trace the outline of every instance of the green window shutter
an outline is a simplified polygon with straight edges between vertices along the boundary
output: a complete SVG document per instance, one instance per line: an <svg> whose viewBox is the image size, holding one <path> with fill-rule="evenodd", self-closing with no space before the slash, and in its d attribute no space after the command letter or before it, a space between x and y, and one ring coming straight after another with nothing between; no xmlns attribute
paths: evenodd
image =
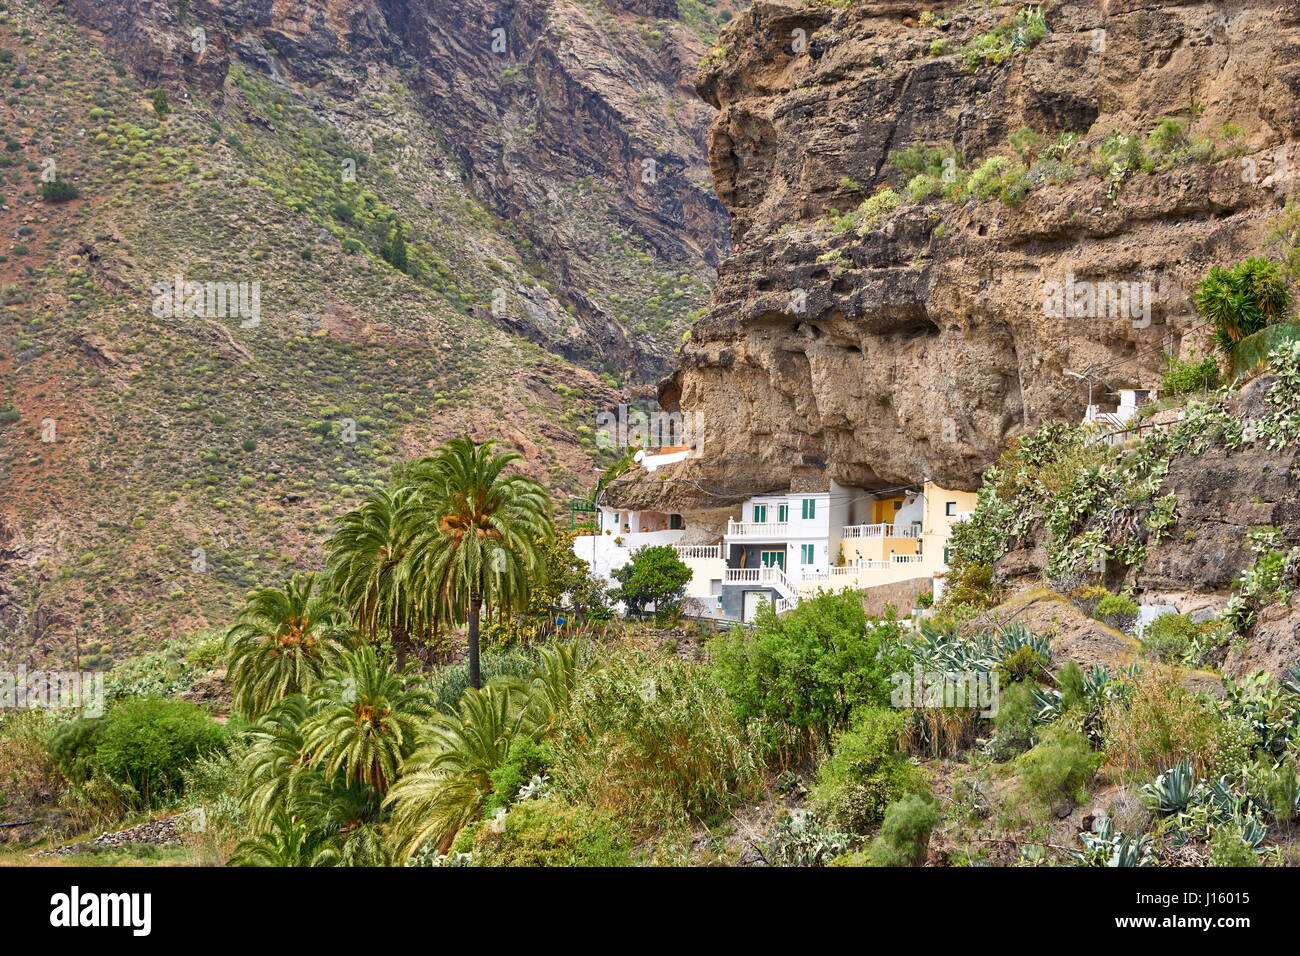
<svg viewBox="0 0 1300 956"><path fill-rule="evenodd" d="M802 515L803 519L808 520L815 518L816 500L811 498L802 500Z"/></svg>
<svg viewBox="0 0 1300 956"><path fill-rule="evenodd" d="M778 506L778 522L783 523L788 522L789 506L786 504L782 504Z"/></svg>
<svg viewBox="0 0 1300 956"><path fill-rule="evenodd" d="M755 505L753 509L753 520L757 523L761 523L766 521L766 505Z"/></svg>
<svg viewBox="0 0 1300 956"><path fill-rule="evenodd" d="M815 563L814 552L814 546L810 544L801 545L801 563L805 565L811 565Z"/></svg>

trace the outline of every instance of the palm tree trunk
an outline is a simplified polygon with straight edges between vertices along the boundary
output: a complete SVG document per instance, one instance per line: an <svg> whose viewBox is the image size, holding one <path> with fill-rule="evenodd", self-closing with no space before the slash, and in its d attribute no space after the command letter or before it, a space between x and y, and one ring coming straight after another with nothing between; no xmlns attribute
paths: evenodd
<svg viewBox="0 0 1300 956"><path fill-rule="evenodd" d="M400 673L405 669L410 644L405 627L399 624L393 628L392 639L396 654L396 669Z"/></svg>
<svg viewBox="0 0 1300 956"><path fill-rule="evenodd" d="M481 688L479 643L479 627L482 598L478 592L471 596L468 621L469 679L470 686L476 689Z"/></svg>

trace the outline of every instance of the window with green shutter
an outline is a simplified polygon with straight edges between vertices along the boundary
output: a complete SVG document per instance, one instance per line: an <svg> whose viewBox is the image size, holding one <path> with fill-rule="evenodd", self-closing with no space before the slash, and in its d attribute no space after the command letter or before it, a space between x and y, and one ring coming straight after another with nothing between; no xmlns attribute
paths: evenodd
<svg viewBox="0 0 1300 956"><path fill-rule="evenodd" d="M789 505L784 503L779 505L778 506L778 522L783 523L788 523Z"/></svg>
<svg viewBox="0 0 1300 956"><path fill-rule="evenodd" d="M753 505L753 521L756 523L766 522L766 505Z"/></svg>
<svg viewBox="0 0 1300 956"><path fill-rule="evenodd" d="M810 520L815 518L816 504L816 499L807 498L802 500L802 516L804 520Z"/></svg>
<svg viewBox="0 0 1300 956"><path fill-rule="evenodd" d="M804 565L811 565L815 563L814 550L814 545L810 544L803 544L801 547L801 563Z"/></svg>

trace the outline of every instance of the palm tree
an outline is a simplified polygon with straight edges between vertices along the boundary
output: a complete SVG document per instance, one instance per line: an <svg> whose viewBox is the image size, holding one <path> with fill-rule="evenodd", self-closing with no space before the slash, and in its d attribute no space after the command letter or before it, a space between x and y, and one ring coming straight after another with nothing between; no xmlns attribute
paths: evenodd
<svg viewBox="0 0 1300 956"><path fill-rule="evenodd" d="M415 750L423 723L435 710L428 690L408 687L371 645L361 645L343 657L338 673L318 685L312 699L320 709L302 724L303 748L310 763L330 779L341 777L345 787L364 782L382 798L396 778L403 759Z"/></svg>
<svg viewBox="0 0 1300 956"><path fill-rule="evenodd" d="M327 543L328 552L327 569L332 587L349 610L361 635L372 642L387 634L396 652L398 672L405 668L407 655L418 631L415 615L415 598L402 560L402 544L413 494L410 486L374 491L359 508L344 515L337 530Z"/></svg>
<svg viewBox="0 0 1300 956"><path fill-rule="evenodd" d="M242 841L229 861L229 865L284 868L307 866L321 849L321 834L285 810L281 810L274 815L270 829L254 838Z"/></svg>
<svg viewBox="0 0 1300 956"><path fill-rule="evenodd" d="M526 605L530 584L544 569L540 546L554 538L551 500L539 482L520 474L505 474L506 468L523 458L514 450L494 454L492 440L477 446L468 436L450 440L432 457L416 464L411 471L415 499L406 516L410 536L402 560L421 597L416 612L417 619L468 625L470 686L481 688L479 657L479 623L484 604L496 611L520 609Z"/></svg>
<svg viewBox="0 0 1300 956"><path fill-rule="evenodd" d="M304 794L324 784L319 773L308 767L302 727L317 710L304 696L296 695L282 701L265 714L248 732L248 748L241 760L241 802L254 829L261 830L272 824L276 813L296 805Z"/></svg>
<svg viewBox="0 0 1300 956"><path fill-rule="evenodd" d="M328 665L346 645L345 634L346 614L332 594L317 586L317 578L311 573L293 576L282 590L268 587L252 595L226 635L228 678L233 688L233 703L245 714L254 718L289 696L304 692L319 680Z"/></svg>
<svg viewBox="0 0 1300 956"><path fill-rule="evenodd" d="M470 689L461 697L458 715L437 715L427 742L411 757L388 797L392 809L390 837L399 855L405 860L431 839L444 853L462 828L480 817L486 797L495 789L490 774L506 760L512 741L537 734L526 696L515 682L494 683L481 691Z"/></svg>

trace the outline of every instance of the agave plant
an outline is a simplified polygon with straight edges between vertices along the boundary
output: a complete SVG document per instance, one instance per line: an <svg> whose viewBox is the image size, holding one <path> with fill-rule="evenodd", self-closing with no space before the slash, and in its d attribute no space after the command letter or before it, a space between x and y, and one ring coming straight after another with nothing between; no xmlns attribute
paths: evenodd
<svg viewBox="0 0 1300 956"><path fill-rule="evenodd" d="M1101 867L1146 867L1154 864L1153 843L1151 836L1144 833L1135 837L1115 832L1112 819L1104 815L1094 827L1094 832L1080 835L1085 849L1081 852L1071 852L1071 856L1082 865Z"/></svg>
<svg viewBox="0 0 1300 956"><path fill-rule="evenodd" d="M1160 774L1152 784L1145 785L1142 789L1142 794L1164 814L1178 813L1186 810L1198 796L1201 785L1189 758L1184 758L1173 767Z"/></svg>

